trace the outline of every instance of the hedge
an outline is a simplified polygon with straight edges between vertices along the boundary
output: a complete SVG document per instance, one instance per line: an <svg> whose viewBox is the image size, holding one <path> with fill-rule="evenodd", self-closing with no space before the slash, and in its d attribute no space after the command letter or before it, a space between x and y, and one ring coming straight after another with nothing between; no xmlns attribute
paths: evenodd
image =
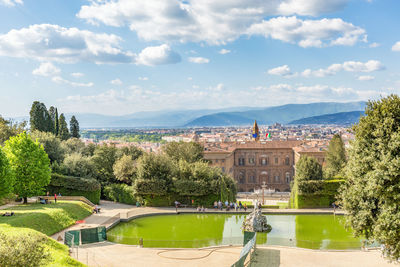
<svg viewBox="0 0 400 267"><path fill-rule="evenodd" d="M107 199L117 202L128 204L136 204L136 197L134 196L134 192L132 186L129 186L125 184L113 184L106 186L103 191L103 193Z"/></svg>
<svg viewBox="0 0 400 267"><path fill-rule="evenodd" d="M51 195L60 193L61 195L70 196L83 196L90 200L93 204L98 204L100 200L101 187L99 182L97 180L90 178L83 178L70 176L66 176L54 173L51 176L51 180L49 185L47 186L47 190Z"/></svg>
<svg viewBox="0 0 400 267"><path fill-rule="evenodd" d="M307 181L296 181L293 188L291 195L290 201L291 207L296 208L313 208L330 207L333 202L335 202L339 187L344 183L344 180L311 180Z"/></svg>

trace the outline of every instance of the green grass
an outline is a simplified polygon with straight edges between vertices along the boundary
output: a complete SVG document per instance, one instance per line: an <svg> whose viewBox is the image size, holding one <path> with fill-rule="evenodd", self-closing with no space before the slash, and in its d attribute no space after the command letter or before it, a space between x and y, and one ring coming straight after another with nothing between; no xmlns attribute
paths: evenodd
<svg viewBox="0 0 400 267"><path fill-rule="evenodd" d="M47 235L51 235L60 231L74 224L76 220L80 220L89 216L92 212L91 207L84 203L79 201L59 201L55 204L32 204L20 205L3 210L0 210L0 213L13 211L15 215L11 217L0 217L0 225L5 224L14 227L21 227L34 229Z"/></svg>
<svg viewBox="0 0 400 267"><path fill-rule="evenodd" d="M51 238L48 237L41 233L31 229L26 228L22 228L12 227L2 224L4 225L0 225L0 231L1 231L12 237L15 237L19 235L25 235L30 234L34 236L42 236L46 239L45 247L47 252L51 255L50 258L41 264L43 266L58 266L73 267L75 266L80 267L85 265L76 260L69 256L68 247L64 245L59 243Z"/></svg>

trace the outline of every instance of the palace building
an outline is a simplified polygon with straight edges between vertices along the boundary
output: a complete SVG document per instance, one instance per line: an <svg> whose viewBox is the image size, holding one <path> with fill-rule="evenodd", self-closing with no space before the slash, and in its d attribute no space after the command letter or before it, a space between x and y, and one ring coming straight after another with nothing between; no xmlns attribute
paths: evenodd
<svg viewBox="0 0 400 267"><path fill-rule="evenodd" d="M211 166L219 167L224 172L233 177L237 182L239 192L249 192L260 188L264 184L270 189L274 189L277 191L290 191L290 184L295 174L295 166L301 155L306 155L315 157L322 166L324 163L326 142L294 141L266 141L260 142L257 123L255 122L252 135L255 141L244 143L209 143L205 144L204 158L209 160Z"/></svg>

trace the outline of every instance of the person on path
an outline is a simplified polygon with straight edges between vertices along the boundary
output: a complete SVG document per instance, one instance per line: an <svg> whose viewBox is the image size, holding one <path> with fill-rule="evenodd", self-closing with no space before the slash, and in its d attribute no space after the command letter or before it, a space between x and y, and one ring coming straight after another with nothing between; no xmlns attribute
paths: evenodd
<svg viewBox="0 0 400 267"><path fill-rule="evenodd" d="M218 202L216 201L214 201L214 209L218 209Z"/></svg>
<svg viewBox="0 0 400 267"><path fill-rule="evenodd" d="M54 194L54 202L57 203L57 194Z"/></svg>
<svg viewBox="0 0 400 267"><path fill-rule="evenodd" d="M239 201L239 208L240 212L243 207L242 203L243 202Z"/></svg>
<svg viewBox="0 0 400 267"><path fill-rule="evenodd" d="M244 206L244 210L246 213L247 209L247 204L245 202Z"/></svg>

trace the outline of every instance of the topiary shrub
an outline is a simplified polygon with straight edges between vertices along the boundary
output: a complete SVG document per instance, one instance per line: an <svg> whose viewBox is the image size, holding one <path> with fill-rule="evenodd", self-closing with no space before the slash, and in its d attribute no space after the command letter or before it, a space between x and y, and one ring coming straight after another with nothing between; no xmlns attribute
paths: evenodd
<svg viewBox="0 0 400 267"><path fill-rule="evenodd" d="M103 189L103 193L107 199L117 202L128 204L132 204L132 205L136 203L136 197L134 196L134 192L132 186L129 186L125 184L112 184L107 186Z"/></svg>
<svg viewBox="0 0 400 267"><path fill-rule="evenodd" d="M53 172L50 183L47 188L47 190L51 195L61 193L61 195L70 196L83 196L90 200L93 204L98 204L100 200L101 187L99 182L97 180L90 178L83 178L70 176L66 176L54 173Z"/></svg>

